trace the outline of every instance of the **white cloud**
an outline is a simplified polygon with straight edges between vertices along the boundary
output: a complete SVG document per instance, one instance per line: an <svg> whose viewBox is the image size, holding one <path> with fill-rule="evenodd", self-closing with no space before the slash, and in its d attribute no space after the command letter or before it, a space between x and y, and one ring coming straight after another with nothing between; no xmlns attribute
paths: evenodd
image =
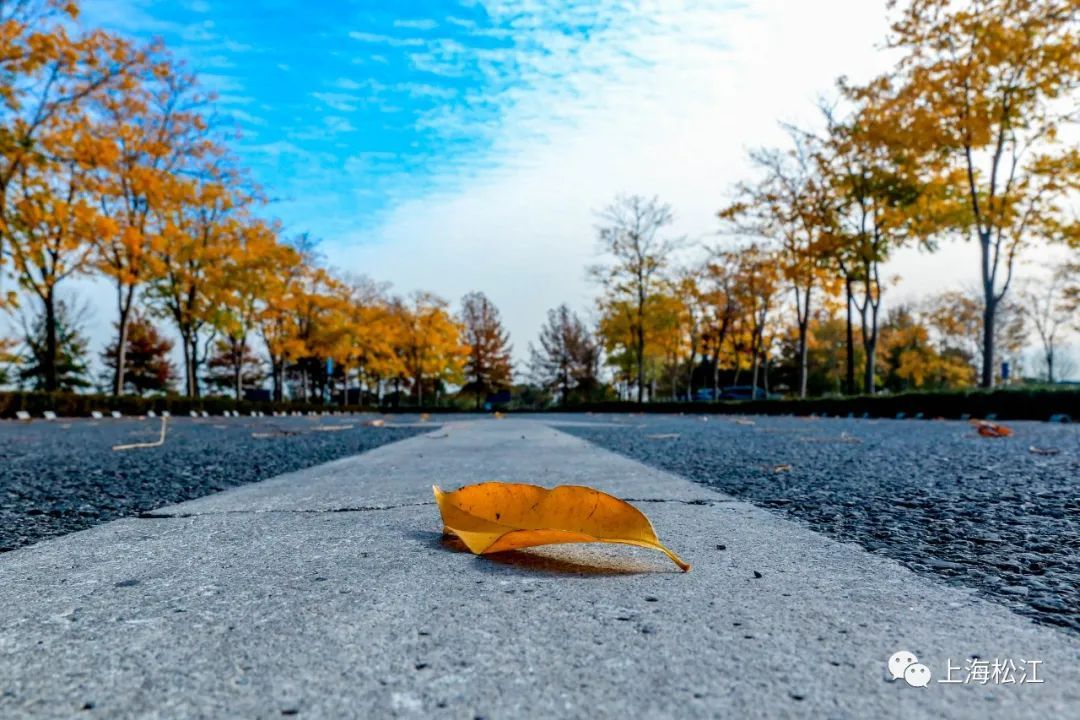
<svg viewBox="0 0 1080 720"><path fill-rule="evenodd" d="M612 13L585 42L550 33L542 13L554 8L540 3L527 14L519 3L486 2L489 13L514 27L514 37L533 50L491 51L490 70L495 73L510 54L520 72L520 81L488 101L498 103L499 121L485 128L492 150L445 172L430 195L401 201L375 228L325 247L334 264L391 281L400 292L427 287L455 301L474 288L487 292L502 310L520 359L542 323L547 309L565 301L586 310L596 292L585 276L585 266L596 261L595 216L618 192L658 194L675 207L677 222L672 234L711 240L718 226L714 216L732 185L749 171L745 151L754 146L783 141L778 121L813 122L816 100L840 74L866 75L886 65L874 48L886 30L884 1L836 0L808 3L764 0L747 9L721 3L641 2L634 13ZM421 68L450 74L458 69L462 47L441 44L418 56ZM469 114L447 104L423 119L434 133L464 130Z"/></svg>
<svg viewBox="0 0 1080 720"><path fill-rule="evenodd" d="M351 31L347 35L353 39L362 42L376 44L381 44L393 47L419 46L424 44L424 40L419 38L405 37L398 37L359 31Z"/></svg>
<svg viewBox="0 0 1080 720"><path fill-rule="evenodd" d="M345 93L327 92L313 92L311 96L328 107L339 112L355 112L357 103L360 100L356 96Z"/></svg>
<svg viewBox="0 0 1080 720"><path fill-rule="evenodd" d="M393 25L397 28L424 30L430 30L435 28L439 25L434 19L420 19L404 20L400 19L394 21Z"/></svg>

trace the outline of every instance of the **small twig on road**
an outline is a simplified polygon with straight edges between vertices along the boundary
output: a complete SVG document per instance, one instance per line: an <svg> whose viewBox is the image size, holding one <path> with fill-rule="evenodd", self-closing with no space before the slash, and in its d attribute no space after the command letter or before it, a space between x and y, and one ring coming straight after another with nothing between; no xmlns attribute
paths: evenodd
<svg viewBox="0 0 1080 720"><path fill-rule="evenodd" d="M120 451L133 449L158 447L163 445L166 437L167 423L168 417L163 416L161 419L161 427L159 439L153 442L115 445L112 448L113 451Z"/></svg>
<svg viewBox="0 0 1080 720"><path fill-rule="evenodd" d="M334 425L318 426L311 428L311 432L334 432L352 429L354 426L350 424L346 425Z"/></svg>

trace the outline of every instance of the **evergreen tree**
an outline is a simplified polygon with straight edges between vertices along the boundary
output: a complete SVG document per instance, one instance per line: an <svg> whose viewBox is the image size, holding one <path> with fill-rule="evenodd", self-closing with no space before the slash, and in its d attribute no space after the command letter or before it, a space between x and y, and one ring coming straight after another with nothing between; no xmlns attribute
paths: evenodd
<svg viewBox="0 0 1080 720"><path fill-rule="evenodd" d="M80 326L80 315L63 300L57 300L51 314L43 311L28 322L24 321L23 351L19 368L16 374L19 383L22 387L40 391L52 390L70 392L91 386L86 363L88 342ZM55 347L55 356L50 352Z"/></svg>
<svg viewBox="0 0 1080 720"><path fill-rule="evenodd" d="M474 292L466 295L462 302L462 324L464 328L464 342L470 347L465 363L465 374L467 382L462 391L475 394L477 408L489 393L509 388L511 384L512 367L510 357L511 348L508 335L502 325L499 311L482 292Z"/></svg>

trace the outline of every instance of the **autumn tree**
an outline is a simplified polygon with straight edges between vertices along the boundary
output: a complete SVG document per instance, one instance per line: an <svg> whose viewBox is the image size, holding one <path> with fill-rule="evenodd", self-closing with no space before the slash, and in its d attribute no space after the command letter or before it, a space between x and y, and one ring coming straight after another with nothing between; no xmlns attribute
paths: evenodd
<svg viewBox="0 0 1080 720"><path fill-rule="evenodd" d="M429 380L436 388L446 382L457 382L461 379L468 348L463 345L461 336L462 328L448 311L446 301L430 293L419 291L411 294L407 300L398 300L395 304L400 331L398 335L400 344L399 351L405 376L412 384L412 388L418 407L424 404L424 384Z"/></svg>
<svg viewBox="0 0 1080 720"><path fill-rule="evenodd" d="M169 356L174 345L173 341L161 334L151 319L135 311L129 319L129 329L123 335L126 346L124 356L127 368L124 374L124 386L119 390L123 393L129 392L140 395L150 392L163 392L170 389L176 378L176 372ZM114 382L119 356L117 345L119 334L102 354L102 362L110 373L109 383Z"/></svg>
<svg viewBox="0 0 1080 720"><path fill-rule="evenodd" d="M681 348L684 354L672 365L672 394L677 395L679 360L682 361L686 385L686 400L692 400L694 371L699 353L704 351L704 341L710 308L703 280L702 268L693 266L680 269L672 284L673 297L676 301L674 308L675 331L682 337Z"/></svg>
<svg viewBox="0 0 1080 720"><path fill-rule="evenodd" d="M931 143L925 159L953 188L964 209L951 224L975 236L980 248L981 289L983 293L981 386L993 386L997 311L1009 288L1017 255L1032 237L1077 233L1077 223L1067 220L1067 202L1080 186L1080 151L1064 142L1060 131L1077 110L1071 97L1080 79L1080 35L1076 31L1079 7L1074 0L972 0L963 4L950 0L910 0L903 6L892 0L889 7L898 11L889 45L905 53L898 70L897 112L905 113L914 132Z"/></svg>
<svg viewBox="0 0 1080 720"><path fill-rule="evenodd" d="M920 389L953 389L970 384L973 375L971 366L966 356L948 347L939 348L933 343L929 327L921 316L911 306L899 305L890 311L882 327L882 361L880 369L883 387L893 391L900 391Z"/></svg>
<svg viewBox="0 0 1080 720"><path fill-rule="evenodd" d="M738 309L737 322L746 335L746 348L750 356L751 384L756 389L761 378L760 372L763 361L767 360L767 355L770 324L774 321L774 312L781 287L779 259L775 250L771 250L756 242L741 248L726 251L734 273L732 288ZM736 371L739 364L739 353L736 349L735 357Z"/></svg>
<svg viewBox="0 0 1080 720"><path fill-rule="evenodd" d="M101 212L112 221L112 232L95 235L95 267L111 281L115 289L117 341L119 352L114 365L113 393L120 394L125 386L128 323L141 289L163 273L164 232L170 209L183 200L186 183L178 177L210 150L202 113L209 97L200 91L194 78L169 57L155 52L135 67L137 81L130 87L107 88L99 100L99 131L116 145L115 161L99 170L99 192Z"/></svg>
<svg viewBox="0 0 1080 720"><path fill-rule="evenodd" d="M300 396L306 401L319 397L328 389L331 378L327 363L347 341L347 322L341 300L341 282L326 268L315 266L305 268L297 291L293 309L295 326L289 347L288 359L299 376L301 385Z"/></svg>
<svg viewBox="0 0 1080 720"><path fill-rule="evenodd" d="M471 292L463 297L460 320L463 331L463 340L469 349L464 365L466 384L461 391L475 394L476 408L480 407L484 397L491 393L511 387L512 367L510 353L509 335L503 327L499 311L482 292Z"/></svg>
<svg viewBox="0 0 1080 720"><path fill-rule="evenodd" d="M702 264L698 282L698 300L702 306L701 334L702 352L710 369L712 398L719 400L719 372L725 353L730 353L732 331L737 323L737 316L740 311L735 287L737 254L721 251L712 251Z"/></svg>
<svg viewBox="0 0 1080 720"><path fill-rule="evenodd" d="M615 313L623 316L631 339L629 350L636 379L638 403L643 402L646 383L646 344L648 315L662 286L671 255L680 245L680 241L660 236L674 220L671 208L656 197L648 198L633 195L619 197L600 214L602 224L598 231L600 250L609 256L609 262L590 267L590 275L602 286L604 294L599 303L608 315Z"/></svg>
<svg viewBox="0 0 1080 720"><path fill-rule="evenodd" d="M273 399L278 402L283 401L286 378L286 369L290 359L301 355L302 340L299 335L297 309L300 303L306 278L314 251L313 245L308 238L302 236L289 243L280 243L275 246L273 263L275 270L261 278L262 294L255 317L258 332L267 349L271 374Z"/></svg>
<svg viewBox="0 0 1080 720"><path fill-rule="evenodd" d="M215 322L225 304L223 296L227 291L223 276L243 228L236 218L237 205L244 200L236 191L236 172L218 157L195 168L196 176L177 179L178 185L164 219L158 262L162 270L148 289L149 296L173 322L180 337L185 370L185 394L191 398L199 395L198 369L204 361L216 331Z"/></svg>
<svg viewBox="0 0 1080 720"><path fill-rule="evenodd" d="M854 373L853 353L852 307L858 313L863 351L863 393L875 393L876 356L883 289L882 267L898 248L910 245L932 248L933 232L930 218L940 217L941 211L935 203L943 188L921 177L917 154L911 147L907 132L898 128L897 117L893 114L887 79L880 79L866 86L839 85L853 107L847 117L839 117L826 108L827 133L814 157L833 200L830 215L831 233L829 259L835 264L844 285L848 309L848 356L849 393Z"/></svg>
<svg viewBox="0 0 1080 720"><path fill-rule="evenodd" d="M138 57L126 42L101 30L73 35L68 32L78 12L74 3L57 0L24 0L0 3L0 272L8 256L27 258L34 250L14 247L28 238L15 236L20 223L33 222L39 225L36 242L40 242L40 218L27 217L27 196L41 196L43 179L54 162L84 163L87 149L95 156L99 151L88 147L89 104L93 96L109 86L125 83L129 67ZM10 291L0 298L0 307L14 305L14 294ZM77 133L81 147L75 147L72 141ZM14 192L21 183L22 192Z"/></svg>
<svg viewBox="0 0 1080 720"><path fill-rule="evenodd" d="M98 187L92 170L112 163L116 152L110 141L95 134L92 101L109 86L128 87L132 79L126 74L137 55L123 41L103 33L94 33L70 42L61 28L51 34L57 53L37 69L9 99L4 127L0 133L0 233L18 283L40 303L46 343L41 357L44 387L54 391L58 381L53 366L58 353L57 286L63 281L88 269L92 237L113 232L110 224L97 210ZM39 114L27 118L25 112L34 107Z"/></svg>
<svg viewBox="0 0 1080 720"><path fill-rule="evenodd" d="M261 366L256 373L250 360L250 340L255 335L259 315L266 301L267 278L281 270L276 263L281 259L277 228L260 220L243 218L233 226L236 232L233 245L225 255L219 269L217 294L223 301L222 307L213 320L219 338L215 340L214 358L216 366L208 377L213 377L217 386L222 387L217 381L225 367L230 369L232 381L229 387L237 400L242 399L244 388L253 386L262 380L264 376Z"/></svg>
<svg viewBox="0 0 1080 720"><path fill-rule="evenodd" d="M782 279L790 290L796 317L799 371L799 397L806 397L808 366L808 331L816 291L820 291L828 279L833 248L834 205L829 187L816 173L812 136L790 128L791 149L761 149L751 153L751 160L763 175L757 183L742 183L736 188L736 201L720 211L719 216L731 225L738 234L762 239L776 248Z"/></svg>
<svg viewBox="0 0 1080 720"><path fill-rule="evenodd" d="M5 337L0 337L0 386L8 385L14 381L16 365L19 363L19 357L17 351L17 344L14 339Z"/></svg>
<svg viewBox="0 0 1080 720"><path fill-rule="evenodd" d="M357 376L361 383L361 390L375 393L380 403L385 380L401 376L406 371L398 350L402 345L403 327L392 303L387 295L388 287L365 278L352 278L351 283L352 340L353 344L352 353L356 366Z"/></svg>

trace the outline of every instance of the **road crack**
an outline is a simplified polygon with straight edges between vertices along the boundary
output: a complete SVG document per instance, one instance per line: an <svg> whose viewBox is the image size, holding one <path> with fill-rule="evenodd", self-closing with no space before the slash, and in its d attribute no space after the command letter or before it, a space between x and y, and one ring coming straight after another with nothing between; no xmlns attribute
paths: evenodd
<svg viewBox="0 0 1080 720"><path fill-rule="evenodd" d="M178 519L217 515L248 515L271 514L321 514L373 512L391 510L412 507L419 507L436 505L432 500L427 502L406 503L391 505L352 506L348 507L316 509L299 508L295 509L232 510L226 510L198 512L173 512L151 511L140 513L135 517L139 519Z"/></svg>

